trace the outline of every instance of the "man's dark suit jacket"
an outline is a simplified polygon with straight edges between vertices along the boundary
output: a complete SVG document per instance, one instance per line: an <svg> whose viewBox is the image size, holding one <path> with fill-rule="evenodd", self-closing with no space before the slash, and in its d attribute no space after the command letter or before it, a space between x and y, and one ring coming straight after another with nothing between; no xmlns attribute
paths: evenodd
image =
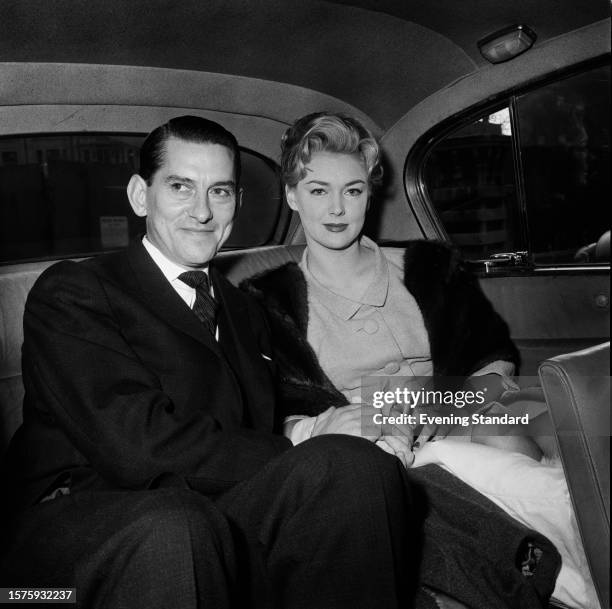
<svg viewBox="0 0 612 609"><path fill-rule="evenodd" d="M271 362L262 356L270 353L266 324L254 303L211 267L212 284L219 304L219 343L203 326L159 270L139 241L124 252L106 255L78 263L65 261L51 267L38 279L27 300L24 321L23 376L25 386L24 423L11 444L7 469L14 477L12 494L19 508L35 503L59 486L72 489L145 489L168 474L182 478L190 487L212 496L257 472L267 461L292 445L286 438L273 433L275 404Z"/></svg>

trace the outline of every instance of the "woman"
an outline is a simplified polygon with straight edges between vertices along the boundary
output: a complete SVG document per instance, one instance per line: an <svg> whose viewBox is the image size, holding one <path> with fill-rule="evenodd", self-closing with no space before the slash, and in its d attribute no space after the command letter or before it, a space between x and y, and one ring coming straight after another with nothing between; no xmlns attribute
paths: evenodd
<svg viewBox="0 0 612 609"><path fill-rule="evenodd" d="M381 178L378 144L361 124L349 117L318 114L305 117L288 130L283 143L282 172L288 205L299 213L308 245L299 267L284 267L270 276L275 286L264 286L261 291L270 301L284 292L299 301L292 317L316 354L307 368L319 372L312 380L331 390L330 406L362 401L362 377L381 375L406 385L406 379L418 381L433 375L448 389L461 389L456 385L470 376L470 389L486 392L487 403L494 402L505 390L516 387L511 378L519 358L505 323L494 311L477 284L452 251L442 244L415 240L404 250L392 248L381 249L361 233L372 190ZM351 430L350 422L361 414L358 408L332 411L314 421L287 421L286 434L293 437ZM285 374L289 389L299 393L298 403L290 415L321 414L303 407L320 408L319 398L300 394L300 365L293 367L298 379ZM505 439L507 447L539 459L541 452L528 437L510 436ZM427 425L414 445L418 446L436 431ZM290 344L283 361L294 359L295 348ZM460 414L455 409L446 405L446 414ZM448 426L437 432L438 437L448 431ZM298 318L301 311L307 318ZM288 338L297 338L293 331Z"/></svg>
<svg viewBox="0 0 612 609"><path fill-rule="evenodd" d="M289 264L253 279L243 286L265 306L275 343L275 359L280 371L285 434L295 443L326 432L365 435L410 466L417 454L423 464L443 461L426 446L412 452L432 436L443 437L452 425L437 429L436 424L425 425L413 444L414 422L384 429L371 424L377 411L368 400L373 388L362 386L364 377L384 377L385 389L422 388L424 379L431 379L435 389L456 390L464 385L487 396L486 407L497 412L504 408L495 402L505 392L517 388L511 378L519 358L504 321L500 318L454 252L441 243L413 241L403 250L379 247L361 234L372 191L381 178L379 147L373 137L357 120L344 116L320 113L301 118L287 131L282 144L281 170L288 205L299 213L308 246L299 265ZM524 459L541 459L541 448L528 436L509 435L501 437L482 436L479 440L521 453ZM444 404L437 407L437 412L458 411L453 405ZM488 461L487 447L482 447L477 457ZM531 415L543 413L544 407L536 404ZM486 489L468 479L473 486L486 493ZM413 409L404 402L399 409ZM439 443L449 449L450 441Z"/></svg>

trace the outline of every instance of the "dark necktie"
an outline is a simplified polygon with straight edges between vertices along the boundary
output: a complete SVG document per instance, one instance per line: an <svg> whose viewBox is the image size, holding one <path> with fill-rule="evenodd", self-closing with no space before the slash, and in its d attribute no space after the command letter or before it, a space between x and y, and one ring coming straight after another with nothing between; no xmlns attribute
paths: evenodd
<svg viewBox="0 0 612 609"><path fill-rule="evenodd" d="M216 315L218 304L214 298L210 295L210 286L208 277L206 273L202 271L188 271L179 275L179 279L187 285L195 289L196 295L194 304L192 310L214 337L216 333Z"/></svg>

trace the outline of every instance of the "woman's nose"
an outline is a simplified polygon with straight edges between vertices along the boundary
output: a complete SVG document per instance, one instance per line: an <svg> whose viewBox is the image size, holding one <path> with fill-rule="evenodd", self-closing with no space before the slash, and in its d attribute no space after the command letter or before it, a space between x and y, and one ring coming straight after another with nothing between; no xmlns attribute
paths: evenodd
<svg viewBox="0 0 612 609"><path fill-rule="evenodd" d="M212 217L212 213L207 193L202 194L197 194L194 198L193 204L190 213L199 223L207 223Z"/></svg>
<svg viewBox="0 0 612 609"><path fill-rule="evenodd" d="M330 202L329 208L328 210L330 215L339 216L344 215L345 211L344 201L341 194L333 196Z"/></svg>

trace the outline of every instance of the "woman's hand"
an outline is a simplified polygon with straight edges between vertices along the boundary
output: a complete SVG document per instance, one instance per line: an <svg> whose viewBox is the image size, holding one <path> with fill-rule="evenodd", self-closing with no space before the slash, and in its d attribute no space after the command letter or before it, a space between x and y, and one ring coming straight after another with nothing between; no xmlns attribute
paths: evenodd
<svg viewBox="0 0 612 609"><path fill-rule="evenodd" d="M312 432L311 437L327 434L344 434L362 437L370 441L376 441L380 436L380 432L376 435L365 435L364 430L370 433L375 429L371 423L373 414L377 411L367 404L358 403L336 408L331 407L317 416Z"/></svg>
<svg viewBox="0 0 612 609"><path fill-rule="evenodd" d="M502 378L499 374L492 373L483 375L469 377L461 390L484 395L487 403L497 400L505 390L503 385ZM414 444L414 448L422 447L426 442L443 439L451 433L455 435L467 435L468 431L463 427L458 428L456 424L439 424L432 423L423 426ZM481 408L483 404L479 402L474 404L466 404L461 408L455 407L451 404L447 405L437 405L419 406L412 412L417 416L422 413L432 416L447 416L452 414L458 416L470 416Z"/></svg>
<svg viewBox="0 0 612 609"><path fill-rule="evenodd" d="M456 425L431 423L420 426L420 430L418 436L413 444L413 449L418 449L423 446L426 442L440 440L445 438ZM427 410L422 411L431 416L443 416L444 411L434 411L433 409Z"/></svg>

